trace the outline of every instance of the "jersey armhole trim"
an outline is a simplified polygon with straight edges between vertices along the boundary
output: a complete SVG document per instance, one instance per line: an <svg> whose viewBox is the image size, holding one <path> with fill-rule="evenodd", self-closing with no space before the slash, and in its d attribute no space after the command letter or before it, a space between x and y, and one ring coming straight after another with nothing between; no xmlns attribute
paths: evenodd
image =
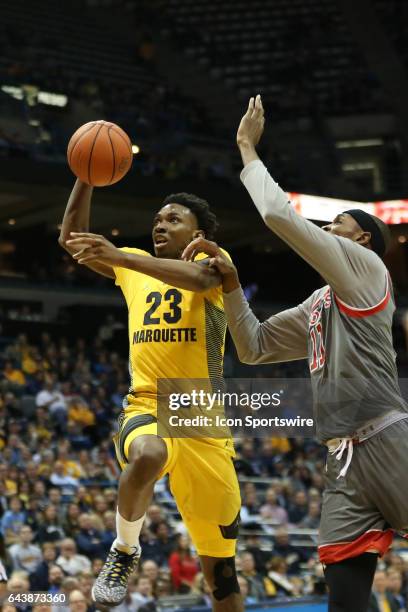
<svg viewBox="0 0 408 612"><path fill-rule="evenodd" d="M382 300L375 305L371 307L365 308L359 308L350 306L343 301L333 292L334 297L337 305L340 311L348 316L356 318L362 318L373 315L385 309L391 297L390 286L390 280L387 272L386 279L386 291L385 295Z"/></svg>

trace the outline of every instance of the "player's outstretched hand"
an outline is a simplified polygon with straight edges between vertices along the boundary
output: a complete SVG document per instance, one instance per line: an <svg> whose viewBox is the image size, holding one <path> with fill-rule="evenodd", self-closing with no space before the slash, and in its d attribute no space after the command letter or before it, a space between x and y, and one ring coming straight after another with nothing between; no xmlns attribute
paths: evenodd
<svg viewBox="0 0 408 612"><path fill-rule="evenodd" d="M223 290L227 293L239 287L239 282L237 270L232 262L225 254L215 242L200 237L189 243L182 255L182 259L193 262L198 253L206 253L209 257L208 265L216 269L222 277L223 285Z"/></svg>
<svg viewBox="0 0 408 612"><path fill-rule="evenodd" d="M74 247L78 250L73 254L73 258L80 264L85 264L97 261L112 267L115 266L120 266L123 256L122 252L103 236L91 233L70 232L71 239L67 240L67 245Z"/></svg>
<svg viewBox="0 0 408 612"><path fill-rule="evenodd" d="M259 142L263 132L265 123L264 110L261 98L259 94L255 98L251 97L249 101L248 108L239 125L237 133L237 143L239 147L246 145L256 147Z"/></svg>
<svg viewBox="0 0 408 612"><path fill-rule="evenodd" d="M188 244L182 255L182 258L187 261L194 261L195 257L200 253L206 253L209 257L209 265L216 267L219 269L220 274L228 274L235 268L230 260L225 255L220 248L215 242L206 239L200 236Z"/></svg>

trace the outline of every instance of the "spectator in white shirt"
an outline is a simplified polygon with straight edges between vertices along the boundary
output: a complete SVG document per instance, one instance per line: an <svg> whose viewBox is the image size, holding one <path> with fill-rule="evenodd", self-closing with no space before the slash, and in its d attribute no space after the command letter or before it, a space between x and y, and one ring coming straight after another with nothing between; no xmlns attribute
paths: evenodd
<svg viewBox="0 0 408 612"><path fill-rule="evenodd" d="M54 469L50 476L50 482L55 486L61 488L62 495L70 495L78 489L79 483L77 479L69 475L64 474L64 464L58 460L54 465Z"/></svg>
<svg viewBox="0 0 408 612"><path fill-rule="evenodd" d="M44 384L45 388L37 393L36 398L36 403L37 407L45 408L55 421L60 428L64 431L67 423L67 401L65 396L59 390L53 376L48 374Z"/></svg>
<svg viewBox="0 0 408 612"><path fill-rule="evenodd" d="M70 538L66 538L61 543L60 549L61 553L56 562L63 570L67 575L75 576L80 573L91 569L91 561L86 557L77 553L77 549L75 541Z"/></svg>

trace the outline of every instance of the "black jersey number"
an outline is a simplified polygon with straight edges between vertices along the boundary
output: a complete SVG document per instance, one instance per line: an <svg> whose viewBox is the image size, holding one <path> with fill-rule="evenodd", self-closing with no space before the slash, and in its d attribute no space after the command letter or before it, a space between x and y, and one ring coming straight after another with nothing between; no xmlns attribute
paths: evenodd
<svg viewBox="0 0 408 612"><path fill-rule="evenodd" d="M166 302L169 302L170 312L165 312L163 315L164 320L168 323L172 324L176 323L181 319L182 313L181 309L179 305L182 299L182 294L176 289L169 289L163 296L158 292L151 292L146 299L147 304L152 303L150 307L146 312L144 316L144 325L160 324L160 317L153 317L153 315L162 302L163 297Z"/></svg>
<svg viewBox="0 0 408 612"><path fill-rule="evenodd" d="M182 294L176 289L169 289L164 296L165 301L169 301L170 312L163 313L163 317L166 322L172 324L177 323L181 319L182 313L181 309L179 305L182 299Z"/></svg>
<svg viewBox="0 0 408 612"><path fill-rule="evenodd" d="M160 318L152 316L160 305L162 300L162 295L158 292L152 292L146 297L146 301L149 305L149 303L153 302L151 306L145 314L143 323L146 325L160 324Z"/></svg>

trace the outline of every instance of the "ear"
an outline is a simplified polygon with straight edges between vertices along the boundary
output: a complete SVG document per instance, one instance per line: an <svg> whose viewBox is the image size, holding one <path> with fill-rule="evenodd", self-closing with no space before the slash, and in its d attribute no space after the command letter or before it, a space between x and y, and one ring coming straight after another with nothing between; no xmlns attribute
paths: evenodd
<svg viewBox="0 0 408 612"><path fill-rule="evenodd" d="M201 238L205 238L205 234L203 230L195 230L193 233L192 239L195 239L201 237Z"/></svg>
<svg viewBox="0 0 408 612"><path fill-rule="evenodd" d="M358 237L356 241L363 246L368 246L371 240L371 232L369 232L365 231L367 232L362 232L362 234Z"/></svg>

